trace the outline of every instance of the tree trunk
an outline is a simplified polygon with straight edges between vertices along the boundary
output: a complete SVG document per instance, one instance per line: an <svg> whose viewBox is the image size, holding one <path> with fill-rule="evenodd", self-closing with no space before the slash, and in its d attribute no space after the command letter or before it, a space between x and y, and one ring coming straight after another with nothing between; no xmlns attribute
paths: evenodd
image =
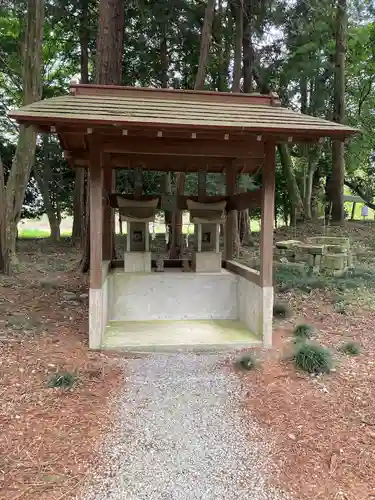
<svg viewBox="0 0 375 500"><path fill-rule="evenodd" d="M82 239L82 236L84 228L84 203L85 195L84 197L85 187L85 169L81 168L76 168L75 173L74 195L73 202L73 217L72 238L75 243L80 243Z"/></svg>
<svg viewBox="0 0 375 500"><path fill-rule="evenodd" d="M50 238L53 242L57 242L60 241L61 234L60 233L60 229L61 219L58 219L54 213L52 217L48 217L49 221L50 229Z"/></svg>
<svg viewBox="0 0 375 500"><path fill-rule="evenodd" d="M123 59L124 27L124 0L100 0L99 9L99 22L97 44L96 79L96 84L107 85L121 85L122 81Z"/></svg>
<svg viewBox="0 0 375 500"><path fill-rule="evenodd" d="M5 186L5 174L3 164L0 156L0 272L6 274L10 274L10 258L8 250L6 244L6 235L5 212L5 197L6 193Z"/></svg>
<svg viewBox="0 0 375 500"><path fill-rule="evenodd" d="M334 107L333 120L338 123L343 123L345 116L345 106L344 102L345 94L345 62L346 42L347 20L347 0L337 0L336 27L335 75L334 80ZM332 141L332 182L330 191L332 206L332 221L339 223L344 223L344 201L343 203L345 170L344 144L340 141Z"/></svg>
<svg viewBox="0 0 375 500"><path fill-rule="evenodd" d="M319 145L308 151L308 165L306 179L304 194L304 211L306 219L312 219L312 204L313 186L314 176L318 166L318 162L321 155L322 147Z"/></svg>
<svg viewBox="0 0 375 500"><path fill-rule="evenodd" d="M75 173L74 195L73 204L73 216L72 239L74 243L80 243L82 240L84 225L84 208L85 172L83 168L76 168ZM81 82L83 84L89 83L89 51L90 33L88 25L88 0L81 0L80 25L79 35L80 37L80 60Z"/></svg>
<svg viewBox="0 0 375 500"><path fill-rule="evenodd" d="M240 92L241 88L240 86L241 82L242 70L242 54L243 32L243 11L242 4L232 0L232 6L234 11L235 25L235 41L234 54L233 73L232 88L232 92Z"/></svg>
<svg viewBox="0 0 375 500"><path fill-rule="evenodd" d="M99 9L99 18L97 42L96 77L96 83L100 85L121 85L122 81L123 57L124 29L124 4L123 0L100 0ZM90 217L88 199L88 189L89 183L87 183L85 242L80 263L80 268L82 272L87 272L90 266ZM115 238L113 238L113 254L115 254Z"/></svg>
<svg viewBox="0 0 375 500"><path fill-rule="evenodd" d="M200 49L199 64L194 87L195 89L200 90L204 88L205 79L208 60L209 50L211 41L212 31L212 27L214 16L215 0L208 0L207 5L205 11L205 16L204 20L201 34Z"/></svg>
<svg viewBox="0 0 375 500"><path fill-rule="evenodd" d="M239 8L244 9L243 20L244 24L243 29L243 66L244 88L244 93L251 93L253 90L253 65L254 58L252 42L252 0L240 0L239 3L240 3Z"/></svg>
<svg viewBox="0 0 375 500"><path fill-rule="evenodd" d="M16 150L9 175L5 192L4 222L5 226L5 249L2 253L12 262L16 262L16 255L15 251L17 232L17 226L19 222L26 188L35 156L36 142L36 131L34 127L22 125L19 128L19 136ZM23 48L23 104L26 105L41 99L42 52L42 47L44 16L44 0L28 0L24 47ZM0 268L0 272L10 272L12 267L9 263Z"/></svg>
<svg viewBox="0 0 375 500"><path fill-rule="evenodd" d="M304 208L300 193L296 179L293 170L293 166L291 157L290 153L286 144L279 144L278 149L280 160L282 167L283 173L285 177L287 185L291 208L290 207L291 222L294 223L299 220L304 220Z"/></svg>

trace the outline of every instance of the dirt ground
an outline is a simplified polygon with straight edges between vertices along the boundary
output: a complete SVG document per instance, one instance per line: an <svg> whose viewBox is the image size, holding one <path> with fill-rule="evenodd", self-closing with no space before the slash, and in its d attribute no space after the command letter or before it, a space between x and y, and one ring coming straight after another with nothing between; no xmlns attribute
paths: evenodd
<svg viewBox="0 0 375 500"><path fill-rule="evenodd" d="M293 493L293 497L300 500L367 500L375 498L375 347L374 343L375 317L373 298L374 290L365 286L347 290L312 289L308 291L289 290L278 294L278 300L288 304L293 314L291 319L275 322L274 347L271 351L256 353L261 361L258 368L252 372L237 372L249 390L244 406L249 411L268 429L275 442L273 458L276 465L275 472L279 485ZM333 354L335 367L333 372L325 376L313 377L297 370L290 358L293 352L293 330L296 324L307 323L316 327L315 341L329 348ZM375 227L371 224L350 224L346 230L339 228L331 229L330 234L349 236L356 253L358 267L373 268L374 256ZM361 355L350 357L340 353L339 347L349 341L355 341L361 345ZM276 233L276 239L295 238L293 229ZM304 234L319 234L321 228L304 228ZM337 308L337 292L345 307Z"/></svg>
<svg viewBox="0 0 375 500"><path fill-rule="evenodd" d="M86 278L79 275L73 268L79 254L66 241L54 247L45 240L19 243L20 265L14 277L0 279L0 498L7 500L66 500L73 497L96 464L96 449L106 428L111 424L110 396L116 392L122 377L116 365L116 356L89 352L87 338L88 287ZM303 290L289 289L279 294L278 299L287 302L293 312L292 318L275 324L275 347L270 351L256 353L262 360L259 368L251 372L236 372L249 389L249 396L243 402L245 412L250 411L268 431L275 444L273 458L277 482L300 500L368 500L375 497L375 349L373 341L375 313L371 305L372 289L351 290L345 298L345 309L336 310L335 291L322 289ZM314 324L318 332L316 340L332 349L335 359L335 372L321 377L311 377L296 370L290 358L291 345L290 338L293 327L301 322ZM353 224L347 229L332 229L333 233L350 234L361 265L374 266L375 228L372 224ZM53 374L62 371L76 374L77 380L72 389L48 388L48 382ZM353 358L340 354L337 349L342 343L353 338L362 345L361 355ZM257 244L250 249L245 250L242 258L253 258L257 251ZM292 231L277 231L276 238L295 237ZM305 234L321 233L322 228L304 227Z"/></svg>
<svg viewBox="0 0 375 500"><path fill-rule="evenodd" d="M74 263L76 255L68 245L53 247L46 241L23 241L20 245L20 265L15 277L0 279L0 498L6 500L56 500L73 496L88 473L89 468L95 467L95 450L99 443L104 431L111 422L109 400L119 382L121 375L110 356L88 351L87 328L88 305L86 280L75 272L67 271ZM48 387L49 378L56 372L68 372L77 375L77 383L69 390ZM74 301L68 300L67 292L74 292L80 300Z"/></svg>

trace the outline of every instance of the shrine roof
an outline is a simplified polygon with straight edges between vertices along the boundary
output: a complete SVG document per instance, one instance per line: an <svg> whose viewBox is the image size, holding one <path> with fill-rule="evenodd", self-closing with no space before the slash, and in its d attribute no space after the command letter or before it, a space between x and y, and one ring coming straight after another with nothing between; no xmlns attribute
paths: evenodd
<svg viewBox="0 0 375 500"><path fill-rule="evenodd" d="M324 137L330 137L342 140L359 131L351 127L297 112L282 106L276 95L268 95L142 88L88 85L72 85L70 94L38 101L11 112L9 116L21 123L32 123L42 130L48 127L57 127L63 125L72 125L89 127L108 126L130 129L134 127L156 130L160 127L171 129L175 128L225 134L258 134L271 135L286 142L288 136L298 136L299 140Z"/></svg>

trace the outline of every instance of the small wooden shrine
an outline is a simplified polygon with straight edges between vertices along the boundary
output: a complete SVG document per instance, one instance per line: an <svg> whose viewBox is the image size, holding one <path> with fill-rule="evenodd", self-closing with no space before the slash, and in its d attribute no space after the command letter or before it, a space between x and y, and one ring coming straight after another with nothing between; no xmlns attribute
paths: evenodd
<svg viewBox="0 0 375 500"><path fill-rule="evenodd" d="M57 134L67 159L72 168L89 168L90 202L90 270L89 327L90 347L96 349L110 346L111 331L116 330L117 339L127 335L128 340L115 346L144 345L137 341L137 322L144 325L149 339L169 321L175 322L164 343L186 322L198 322L194 331L198 342L205 327L202 322L240 322L253 337L243 337L232 345L250 345L254 338L260 339L266 347L272 344L273 282L273 239L275 180L275 152L278 143L319 142L326 136L342 142L357 131L352 128L295 112L282 107L276 95L243 94L87 85L71 85L70 94L30 104L9 114L20 123L36 126L40 132ZM144 196L141 190L130 195L117 194L114 183L114 169L129 169L181 172L213 172L225 175L226 193L220 196L179 194L177 201L179 210L188 210L197 236L197 246L192 258L191 273L170 272L155 273L155 263L150 249L149 223L154 220L156 211L164 207L164 196ZM260 272L233 261L233 242L236 211L252 206L261 206ZM111 261L114 230L114 208L119 209L122 219L127 222L128 232L123 262L120 269ZM236 193L236 179L239 174L252 174L260 169L262 173L262 188L253 192ZM225 227L225 243L224 256L220 251L219 239L220 227ZM157 346L158 339L150 342Z"/></svg>

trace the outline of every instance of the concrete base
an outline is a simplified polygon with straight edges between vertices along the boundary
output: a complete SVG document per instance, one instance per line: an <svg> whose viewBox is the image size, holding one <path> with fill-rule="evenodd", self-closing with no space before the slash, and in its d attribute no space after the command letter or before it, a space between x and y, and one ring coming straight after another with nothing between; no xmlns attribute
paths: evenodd
<svg viewBox="0 0 375 500"><path fill-rule="evenodd" d="M220 272L222 265L222 256L221 252L195 252L193 255L192 264L193 270L198 273L205 272L203 273L216 272Z"/></svg>
<svg viewBox="0 0 375 500"><path fill-rule="evenodd" d="M110 322L106 329L103 347L110 350L125 350L129 352L168 352L185 351L194 352L230 350L262 345L261 341L249 332L244 324L239 321L233 320L197 321L154 321Z"/></svg>
<svg viewBox="0 0 375 500"><path fill-rule="evenodd" d="M151 252L125 252L124 257L124 271L127 273L151 272Z"/></svg>

